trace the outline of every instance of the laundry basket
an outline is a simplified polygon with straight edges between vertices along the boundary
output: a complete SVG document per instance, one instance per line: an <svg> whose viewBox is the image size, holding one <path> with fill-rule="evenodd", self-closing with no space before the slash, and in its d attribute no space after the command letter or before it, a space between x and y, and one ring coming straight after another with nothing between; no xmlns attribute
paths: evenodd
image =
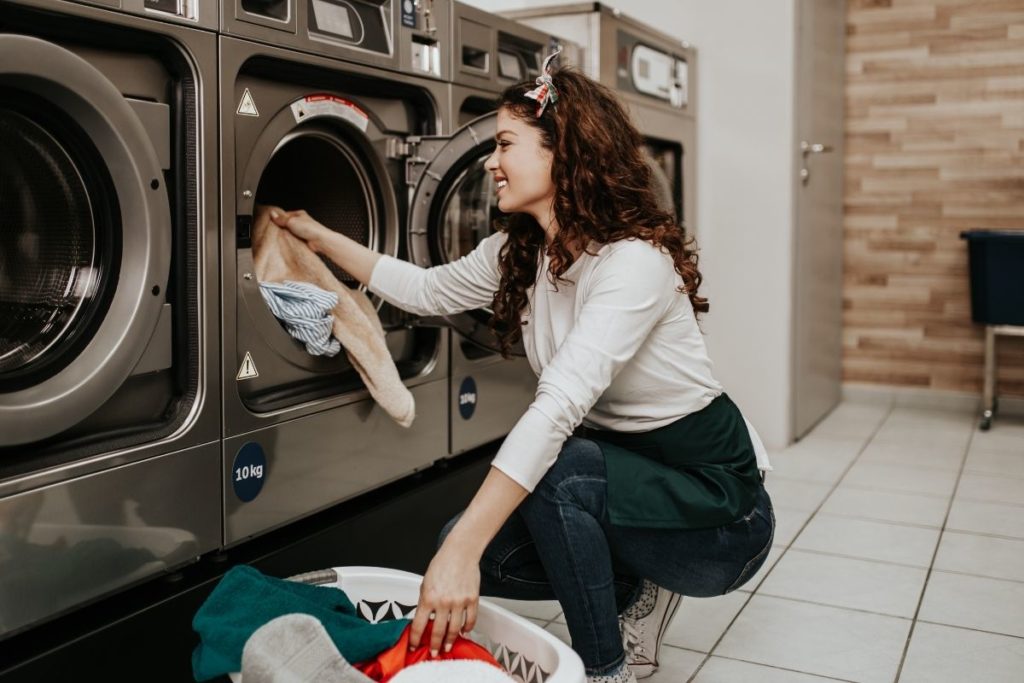
<svg viewBox="0 0 1024 683"><path fill-rule="evenodd" d="M574 651L552 634L523 618L481 598L475 627L466 637L487 648L513 679L522 683L586 683L583 663ZM307 584L342 589L356 607L358 615L372 623L414 616L422 577L408 572L375 567L340 567L293 576L288 579ZM232 681L242 682L240 674L231 674Z"/></svg>

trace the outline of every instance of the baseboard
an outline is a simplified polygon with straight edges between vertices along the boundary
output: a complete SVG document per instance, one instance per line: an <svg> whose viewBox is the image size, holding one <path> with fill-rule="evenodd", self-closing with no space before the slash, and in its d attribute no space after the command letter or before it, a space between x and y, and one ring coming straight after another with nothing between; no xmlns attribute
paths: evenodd
<svg viewBox="0 0 1024 683"><path fill-rule="evenodd" d="M892 406L923 408L964 412L981 412L981 396L975 393L941 390L936 390L888 385L859 383L842 383L842 400L857 403L885 404ZM999 397L998 413L1002 415L1024 416L1024 398L1014 397Z"/></svg>

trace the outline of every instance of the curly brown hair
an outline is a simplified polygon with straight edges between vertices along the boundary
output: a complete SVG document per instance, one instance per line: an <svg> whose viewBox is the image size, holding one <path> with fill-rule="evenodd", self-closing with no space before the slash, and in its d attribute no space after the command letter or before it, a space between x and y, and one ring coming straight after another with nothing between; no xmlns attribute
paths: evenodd
<svg viewBox="0 0 1024 683"><path fill-rule="evenodd" d="M570 68L559 68L551 73L558 100L536 118L537 102L524 96L536 85L528 81L507 88L498 99L498 108L539 129L543 146L553 152L552 179L555 188L554 215L560 229L550 245L545 248L545 231L532 216L520 212L498 220L495 227L509 235L499 254L500 285L493 299L491 326L501 345L502 355L507 358L521 338L522 312L528 305L527 291L536 283L542 252L550 257L548 277L553 285L570 282L561 276L575 263L570 246L583 249L592 241L601 245L629 238L643 239L670 252L684 284L677 291L687 293L696 314L709 311L708 300L696 294L702 280L695 243L676 222L671 213L660 208L651 183L651 172L641 152L642 138L613 91Z"/></svg>

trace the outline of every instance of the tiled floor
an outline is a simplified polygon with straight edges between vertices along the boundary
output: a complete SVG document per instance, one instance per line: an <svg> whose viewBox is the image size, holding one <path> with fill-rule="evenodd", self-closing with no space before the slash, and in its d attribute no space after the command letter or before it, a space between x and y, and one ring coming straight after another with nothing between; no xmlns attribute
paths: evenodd
<svg viewBox="0 0 1024 683"><path fill-rule="evenodd" d="M860 681L864 682L1024 682L1024 419L1000 416L990 432L977 432L975 414L845 401L801 442L771 456L775 470L766 479L778 520L773 550L761 572L738 592L712 599L685 598L667 635L661 667L650 683L682 683ZM568 634L557 603L500 602L567 640Z"/></svg>

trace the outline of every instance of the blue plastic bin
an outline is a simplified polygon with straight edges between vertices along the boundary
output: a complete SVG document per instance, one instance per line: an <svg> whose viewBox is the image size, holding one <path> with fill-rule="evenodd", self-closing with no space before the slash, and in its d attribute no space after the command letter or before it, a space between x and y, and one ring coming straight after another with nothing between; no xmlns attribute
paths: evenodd
<svg viewBox="0 0 1024 683"><path fill-rule="evenodd" d="M961 232L961 238L966 239L968 243L972 320L977 323L988 325L1007 325L1024 326L1024 229L1017 231L973 230Z"/></svg>

